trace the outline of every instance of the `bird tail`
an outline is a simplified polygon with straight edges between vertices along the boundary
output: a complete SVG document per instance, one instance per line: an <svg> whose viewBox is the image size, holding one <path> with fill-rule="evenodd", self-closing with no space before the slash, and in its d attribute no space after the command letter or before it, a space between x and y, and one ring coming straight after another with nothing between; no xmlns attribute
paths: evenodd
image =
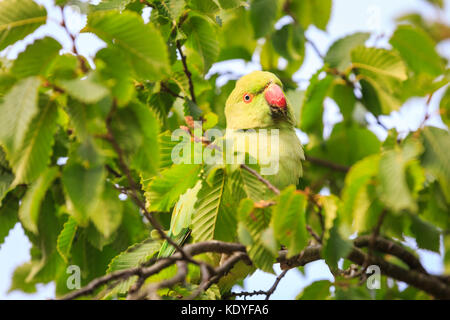
<svg viewBox="0 0 450 320"><path fill-rule="evenodd" d="M171 245L169 243L166 239L161 246L157 258L165 258L170 256L174 253L176 249ZM184 244L186 240L189 236L191 232L189 228L184 228L177 236L173 236L170 232L168 235L176 244L180 245Z"/></svg>

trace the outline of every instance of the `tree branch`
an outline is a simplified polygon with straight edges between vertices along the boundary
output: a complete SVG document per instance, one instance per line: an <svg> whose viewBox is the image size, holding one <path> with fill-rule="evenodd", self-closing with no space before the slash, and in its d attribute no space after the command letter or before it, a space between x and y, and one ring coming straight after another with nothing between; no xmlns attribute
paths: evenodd
<svg viewBox="0 0 450 320"><path fill-rule="evenodd" d="M350 167L343 165L334 163L327 160L322 159L306 155L305 156L306 161L310 162L314 164L329 168L334 170L346 173L350 170Z"/></svg>

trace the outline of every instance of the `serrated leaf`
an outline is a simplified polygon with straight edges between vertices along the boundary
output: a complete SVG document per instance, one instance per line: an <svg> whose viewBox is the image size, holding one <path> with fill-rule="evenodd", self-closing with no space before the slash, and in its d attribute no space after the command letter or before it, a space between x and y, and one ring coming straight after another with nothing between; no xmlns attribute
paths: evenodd
<svg viewBox="0 0 450 320"><path fill-rule="evenodd" d="M55 58L59 53L62 47L59 42L49 37L45 37L45 38L37 40L26 48L17 58L14 62L11 72L19 78L23 78L31 76L45 75Z"/></svg>
<svg viewBox="0 0 450 320"><path fill-rule="evenodd" d="M123 51L129 59L134 68L134 72L139 78L147 80L155 80L159 79L168 73L168 55L165 42L156 28L151 24L145 24L140 16L134 12L126 11L120 14L114 11L106 11L90 14L88 18L88 23L86 28L82 31L94 33L109 44L113 45Z"/></svg>
<svg viewBox="0 0 450 320"><path fill-rule="evenodd" d="M19 149L22 144L30 123L32 119L38 111L38 90L40 83L40 79L33 77L26 78L16 83L7 94L3 97L3 101L0 105L0 114L2 115L0 118L0 144L4 147L9 159Z"/></svg>
<svg viewBox="0 0 450 320"><path fill-rule="evenodd" d="M107 273L111 273L117 271L137 267L141 264L148 260L158 251L160 247L159 243L151 239L147 239L142 242L131 246L126 250L111 260L108 266ZM136 279L136 277L132 277L127 280L120 283L113 289L113 292L121 293L122 294L127 292Z"/></svg>
<svg viewBox="0 0 450 320"><path fill-rule="evenodd" d="M326 55L324 58L324 62L328 63L330 67L335 68L343 72L351 63L351 51L356 47L364 44L366 40L370 37L369 33L358 32L353 34L346 36L337 40L332 44L328 50Z"/></svg>
<svg viewBox="0 0 450 320"><path fill-rule="evenodd" d="M6 172L1 173L0 176L0 207L4 197L5 197L11 186L14 179L14 175L11 173L4 171ZM0 153L2 152L0 149Z"/></svg>
<svg viewBox="0 0 450 320"><path fill-rule="evenodd" d="M236 214L234 208L239 200L237 195L231 191L224 169L220 167L215 167L207 173L207 177L202 184L202 188L198 191L194 215L192 219L191 228L193 229L192 236L195 241L200 241L214 239L225 241L231 241L235 240L236 230Z"/></svg>
<svg viewBox="0 0 450 320"><path fill-rule="evenodd" d="M36 234L38 233L38 223L41 204L47 190L50 186L59 173L58 168L52 166L42 173L38 179L34 182L26 193L21 203L18 214L23 227L32 232Z"/></svg>
<svg viewBox="0 0 450 320"><path fill-rule="evenodd" d="M132 0L102 0L99 4L90 6L90 10L94 11L113 10L117 10L121 11L126 9L126 6L132 2L134 1Z"/></svg>
<svg viewBox="0 0 450 320"><path fill-rule="evenodd" d="M47 13L45 8L31 0L9 0L0 2L0 50L2 50L8 46L25 37L37 29L41 25L45 24L47 17Z"/></svg>
<svg viewBox="0 0 450 320"><path fill-rule="evenodd" d="M391 78L402 81L407 78L406 69L401 59L391 51L384 49L374 48L370 48L362 46L358 46L352 50L351 55L353 66L361 70L361 74L376 78L381 77Z"/></svg>
<svg viewBox="0 0 450 320"><path fill-rule="evenodd" d="M18 214L17 214L19 207L19 200L11 194L5 197L2 202L0 209L0 249L5 239L8 235L10 231L15 225L18 221Z"/></svg>
<svg viewBox="0 0 450 320"><path fill-rule="evenodd" d="M73 217L69 217L59 235L57 241L57 250L66 263L69 261L72 244L78 229L78 225L76 221Z"/></svg>
<svg viewBox="0 0 450 320"><path fill-rule="evenodd" d="M201 188L198 193L197 197L198 199L195 206L195 212L192 221L192 236L196 242L199 242L209 240L216 239L215 235L217 231L218 225L217 226L218 216L221 211L220 209L223 203L223 199L225 190L225 183L226 177L223 169L219 169L214 172L211 181L211 186L207 183L203 183Z"/></svg>
<svg viewBox="0 0 450 320"><path fill-rule="evenodd" d="M54 101L45 96L41 96L40 103L39 112L31 122L28 128L21 148L17 150L11 157L10 162L15 174L14 184L25 183L31 183L44 171L48 164L51 156L54 139L54 135L57 124L57 107Z"/></svg>
<svg viewBox="0 0 450 320"><path fill-rule="evenodd" d="M200 172L201 166L192 164L178 164L180 165L175 165L161 172L158 176L154 177L148 186L144 188L146 192L146 196L149 206L149 210L154 211L160 211L167 212L173 207L180 196L188 189L193 187L199 178L198 176Z"/></svg>
<svg viewBox="0 0 450 320"><path fill-rule="evenodd" d="M276 200L277 204L273 207L271 223L273 227L275 236L279 242L287 247L289 256L292 256L301 252L307 244L308 239L305 220L307 200L305 195L296 192L294 186L292 186L284 190L283 190Z"/></svg>
<svg viewBox="0 0 450 320"><path fill-rule="evenodd" d="M247 239L243 238L239 240L246 242L247 251L252 261L256 267L268 272L273 273L274 254L271 249L267 248L267 244L261 238L264 234L265 230L269 227L270 219L270 212L266 209L259 209L254 207L254 202L250 199L243 199L240 203L238 209L238 225L241 230L239 234L241 238L244 234ZM246 229L245 233L241 232Z"/></svg>
<svg viewBox="0 0 450 320"><path fill-rule="evenodd" d="M184 9L185 4L185 0L162 0L160 1L156 1L155 3L157 10L158 8L159 13L165 16L171 20L176 22L180 16Z"/></svg>
<svg viewBox="0 0 450 320"><path fill-rule="evenodd" d="M190 34L187 43L201 56L203 64L203 73L206 74L219 55L219 51L220 45L218 40L216 26L207 19L199 15L192 15L183 25L183 30L186 34Z"/></svg>
<svg viewBox="0 0 450 320"><path fill-rule="evenodd" d="M419 28L408 25L399 25L390 40L390 44L397 50L405 61L414 72L418 73L425 72L431 74L429 75L437 76L443 73L444 67L441 58L435 49L436 45L429 35Z"/></svg>

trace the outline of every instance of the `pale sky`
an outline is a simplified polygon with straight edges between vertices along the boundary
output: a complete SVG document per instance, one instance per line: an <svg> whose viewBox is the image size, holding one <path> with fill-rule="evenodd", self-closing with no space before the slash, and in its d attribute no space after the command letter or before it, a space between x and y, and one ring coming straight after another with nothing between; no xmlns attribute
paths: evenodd
<svg viewBox="0 0 450 320"><path fill-rule="evenodd" d="M326 33L313 27L308 29L307 36L316 44L320 51L324 54L333 41L348 34L359 31L367 31L387 35L376 43L388 47L387 41L395 28L394 19L400 15L414 11L420 11L427 17L434 17L436 13L433 7L422 0L333 0L333 11ZM54 297L54 284L40 285L36 294L29 295L18 292L7 294L14 269L30 259L29 251L31 246L18 223L0 247L0 299L44 299ZM271 299L293 299L307 285L318 279L333 279L324 262L318 261L305 266L305 276L295 269L288 272ZM34 33L15 45L4 50L0 55L13 58L36 39L49 35L58 40L66 50L70 50L70 40L59 24L61 12L53 6L53 0L34 0L46 6L49 14L49 22ZM389 116L380 117L387 128L396 127L399 133L417 129L423 118L425 100L417 98L409 101L398 111ZM321 67L321 61L308 44L304 64L294 77L302 89L307 88L307 81L316 70ZM105 45L92 34L80 34L76 42L79 53L89 58L93 58L95 53ZM245 291L266 290L272 286L275 276L262 272L257 272L245 281ZM257 62L246 63L242 61L232 61L214 65L210 73L221 70L244 74L260 68ZM423 260L425 268L432 273L442 272L443 268L439 254L419 250L419 254ZM329 98L326 102L324 119L329 131L333 124L342 120L338 108ZM75 34L82 29L86 19L73 10L66 10L69 29ZM433 95L430 105L431 113L436 115L439 102L444 90L442 89ZM370 128L383 140L386 135L385 131L374 123ZM437 116L432 116L427 123L442 127L445 127ZM441 53L450 53L450 42L448 41L438 48ZM450 22L450 3L446 0L446 8L443 19ZM307 142L305 135L299 134L303 143ZM374 119L368 117L367 120L372 124ZM280 272L278 265L276 265L276 273ZM417 248L412 240L411 247ZM241 291L238 287L233 291Z"/></svg>

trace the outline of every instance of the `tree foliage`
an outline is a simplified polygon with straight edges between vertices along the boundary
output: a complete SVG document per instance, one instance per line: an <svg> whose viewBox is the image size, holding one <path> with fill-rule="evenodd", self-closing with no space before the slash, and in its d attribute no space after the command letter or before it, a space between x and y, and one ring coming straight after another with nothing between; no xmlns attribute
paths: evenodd
<svg viewBox="0 0 450 320"><path fill-rule="evenodd" d="M213 239L230 243L212 251L230 254L230 267L240 259L251 261L254 267L271 273L277 261L287 270L323 258L334 275L335 281L317 281L299 293L298 299L389 299L450 298L450 161L448 61L437 51L437 44L448 39L450 27L441 21L427 20L418 13L400 16L394 33L385 39L388 46L377 46L371 33L356 32L335 41L325 53L310 51L321 58L324 64L311 78L305 91L299 88L293 77L303 64L307 45L315 46L304 34L309 27L326 30L333 6L332 0L105 0L90 5L77 1L55 0L63 12L61 26L73 41L73 52L62 51L58 41L48 36L32 42L14 59L1 58L0 75L0 245L18 221L32 244L30 261L15 270L11 290L34 292L38 283L55 282L57 298L69 294L67 266L80 266L82 287L102 276L110 279L86 292L104 298L132 296L147 287L166 297L225 298L214 284L228 271L215 270L215 281L202 281L206 266L178 249L178 256L189 262L189 269L173 262L153 273L146 268L166 263L156 258L173 210L193 210L190 253L206 253L194 246ZM211 72L212 64L235 59L258 61L263 69L275 73L282 81L297 118L297 125L308 137L304 175L299 184L279 191L247 166L212 166L205 163L175 165L171 160L172 148L178 143L170 140L170 132L182 127L194 148L206 149L202 131L196 136L193 120L201 120L204 128L225 128L224 104L238 76ZM4 49L31 34L48 20L46 9L31 0L5 0L0 3L0 49ZM106 44L91 60L77 53L77 34L71 34L65 25L65 7L77 6L88 19L81 33L93 33ZM405 134L383 127L381 117L396 111L412 99L423 104L424 119L418 127ZM442 258L444 275L429 275L421 265L416 248L434 251ZM372 292L359 282L369 264L380 264L383 275L380 290ZM324 110L330 99L337 103L343 120L332 127L331 134L324 134ZM440 128L429 125L430 114L438 112L444 124ZM376 135L367 119L376 119L378 127L386 131L383 139ZM431 110L430 101L443 93L438 110ZM175 207L179 198L186 201L184 208ZM439 12L442 1L430 1ZM400 290L398 282L406 282L409 287ZM186 281L172 281L178 273ZM151 9L148 23L142 16Z"/></svg>

